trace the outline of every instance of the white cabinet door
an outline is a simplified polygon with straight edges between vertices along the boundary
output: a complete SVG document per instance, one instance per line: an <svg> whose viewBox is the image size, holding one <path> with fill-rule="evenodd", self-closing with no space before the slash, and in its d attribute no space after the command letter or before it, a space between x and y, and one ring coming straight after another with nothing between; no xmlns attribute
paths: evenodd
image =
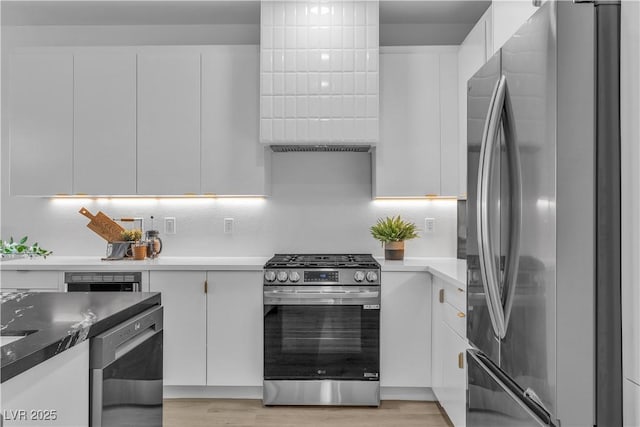
<svg viewBox="0 0 640 427"><path fill-rule="evenodd" d="M440 161L441 181L440 196L459 196L459 158L458 154L459 146L458 95L458 52L440 53L439 69L440 111L440 126L441 152Z"/></svg>
<svg viewBox="0 0 640 427"><path fill-rule="evenodd" d="M269 193L265 171L265 151L265 146L259 142L259 50L257 46L214 46L202 51L202 193L230 195L265 195Z"/></svg>
<svg viewBox="0 0 640 427"><path fill-rule="evenodd" d="M433 308L432 317L433 321L432 336L432 364L433 392L453 423L457 427L465 425L466 384L466 350L467 346L465 337L466 331L466 310L460 308L463 301L466 306L466 294L455 285L434 276L433 281Z"/></svg>
<svg viewBox="0 0 640 427"><path fill-rule="evenodd" d="M11 150L10 186L12 195L43 195L70 194L72 190L73 113L73 58L71 53L27 52L10 55L9 86L9 114Z"/></svg>
<svg viewBox="0 0 640 427"><path fill-rule="evenodd" d="M438 396L441 405L445 410L455 427L464 427L466 423L466 385L467 381L466 374L466 352L467 346L466 341L445 323L443 322L442 326L443 330L443 346L442 373L443 379L441 391Z"/></svg>
<svg viewBox="0 0 640 427"><path fill-rule="evenodd" d="M459 158L459 179L458 190L461 195L466 195L467 175L467 84L469 78L473 76L478 69L483 65L492 54L492 5L489 8L472 29L460 46L458 53L458 94L459 148L458 152Z"/></svg>
<svg viewBox="0 0 640 427"><path fill-rule="evenodd" d="M180 195L200 192L200 54L196 52L160 52L143 52L138 54L138 114L137 193L143 195Z"/></svg>
<svg viewBox="0 0 640 427"><path fill-rule="evenodd" d="M375 183L374 196L379 197L422 197L428 194L439 195L441 191L440 172L441 155L440 146L440 117L439 56L438 52L384 49L380 56L380 141L376 148L375 159Z"/></svg>
<svg viewBox="0 0 640 427"><path fill-rule="evenodd" d="M492 2L493 24L493 48L492 53L497 52L504 44L538 9L531 0L495 0Z"/></svg>
<svg viewBox="0 0 640 427"><path fill-rule="evenodd" d="M136 53L92 53L84 52L74 54L74 142L73 165L73 192L94 195L127 195L136 194Z"/></svg>
<svg viewBox="0 0 640 427"><path fill-rule="evenodd" d="M63 273L56 271L24 270L2 270L0 273L0 288L4 291L12 290L47 291L55 292L60 290L61 276Z"/></svg>
<svg viewBox="0 0 640 427"><path fill-rule="evenodd" d="M426 273L404 272L383 272L384 278L384 284L381 289L380 361L381 365L380 372L381 386L400 387L431 387L431 284L430 275Z"/></svg>
<svg viewBox="0 0 640 427"><path fill-rule="evenodd" d="M432 388L437 399L440 400L443 384L443 375L442 371L443 363L442 364L444 350L443 337L444 333L443 326L443 316L442 303L440 300L443 290L443 284L436 278L432 276L432 314L431 349L431 366Z"/></svg>
<svg viewBox="0 0 640 427"><path fill-rule="evenodd" d="M88 426L89 420L89 341L86 340L37 365L17 376L2 383L2 398L1 405L4 419L1 423L4 427L25 426L52 426L75 427Z"/></svg>
<svg viewBox="0 0 640 427"><path fill-rule="evenodd" d="M263 316L262 293L262 273L258 271L234 272L219 272L207 272L208 287L207 300L208 313L207 330L207 385L220 386L261 386L263 377Z"/></svg>
<svg viewBox="0 0 640 427"><path fill-rule="evenodd" d="M164 385L206 385L206 333L207 313L205 288L206 272L198 271L150 271L150 292L162 292L162 304L164 308L164 356Z"/></svg>

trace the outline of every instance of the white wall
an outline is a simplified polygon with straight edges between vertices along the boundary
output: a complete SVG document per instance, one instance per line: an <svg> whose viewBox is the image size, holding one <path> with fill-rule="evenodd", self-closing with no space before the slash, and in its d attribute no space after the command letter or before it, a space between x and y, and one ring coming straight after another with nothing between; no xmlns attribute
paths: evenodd
<svg viewBox="0 0 640 427"><path fill-rule="evenodd" d="M9 191L9 156L8 127L3 114L2 121L1 185L1 237L29 235L31 241L35 240L58 255L103 255L107 243L86 227L88 220L77 212L83 206L94 212L101 210L111 217L131 216L156 217L172 216L177 218L177 235L165 235L162 227L158 227L165 244L165 256L268 256L276 252L371 252L377 255L383 255L382 247L370 235L368 229L379 217L400 214L422 228L426 217L436 218L435 232L407 243L407 256L456 256L456 201L371 201L371 163L369 154L355 153L290 153L274 154L272 160L272 197L263 200L185 199L86 200L12 197ZM14 46L135 44L197 44L230 43L229 31L248 42L258 37L257 26L211 26L132 26L2 27L2 67L5 71L7 53ZM226 216L234 218L236 231L232 234L223 234L223 220ZM6 111L6 76L2 72L2 110Z"/></svg>

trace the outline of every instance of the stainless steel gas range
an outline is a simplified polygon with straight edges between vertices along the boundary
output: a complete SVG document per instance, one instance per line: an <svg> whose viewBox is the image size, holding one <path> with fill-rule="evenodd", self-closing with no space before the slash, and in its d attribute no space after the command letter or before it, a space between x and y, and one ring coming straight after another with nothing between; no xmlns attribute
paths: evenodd
<svg viewBox="0 0 640 427"><path fill-rule="evenodd" d="M268 405L345 405L378 406L380 402L379 382L380 266L372 256L367 254L345 255L315 254L276 254L264 266L264 371L263 404Z"/></svg>

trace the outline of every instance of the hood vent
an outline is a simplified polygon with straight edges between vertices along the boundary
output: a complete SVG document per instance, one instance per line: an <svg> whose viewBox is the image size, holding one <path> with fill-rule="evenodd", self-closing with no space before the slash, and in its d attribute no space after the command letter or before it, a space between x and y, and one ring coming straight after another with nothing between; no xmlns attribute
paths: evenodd
<svg viewBox="0 0 640 427"><path fill-rule="evenodd" d="M273 152L281 153L286 152L363 152L365 153L370 151L371 147L367 145L270 145Z"/></svg>

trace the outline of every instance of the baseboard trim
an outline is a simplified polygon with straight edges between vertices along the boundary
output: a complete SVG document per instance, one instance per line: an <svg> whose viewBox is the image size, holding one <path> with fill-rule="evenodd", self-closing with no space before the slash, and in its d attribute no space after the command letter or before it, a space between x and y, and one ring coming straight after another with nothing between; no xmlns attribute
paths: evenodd
<svg viewBox="0 0 640 427"><path fill-rule="evenodd" d="M163 391L163 398L168 399L200 398L251 399L262 399L262 386L164 386ZM399 400L422 401L436 401L436 398L431 388L413 387L381 387L381 400Z"/></svg>
<svg viewBox="0 0 640 427"><path fill-rule="evenodd" d="M262 399L262 387L244 386L163 386L163 398L167 399L190 398L216 398L239 399Z"/></svg>
<svg viewBox="0 0 640 427"><path fill-rule="evenodd" d="M431 388L427 387L381 387L381 400L400 400L423 401L436 401L436 398Z"/></svg>

